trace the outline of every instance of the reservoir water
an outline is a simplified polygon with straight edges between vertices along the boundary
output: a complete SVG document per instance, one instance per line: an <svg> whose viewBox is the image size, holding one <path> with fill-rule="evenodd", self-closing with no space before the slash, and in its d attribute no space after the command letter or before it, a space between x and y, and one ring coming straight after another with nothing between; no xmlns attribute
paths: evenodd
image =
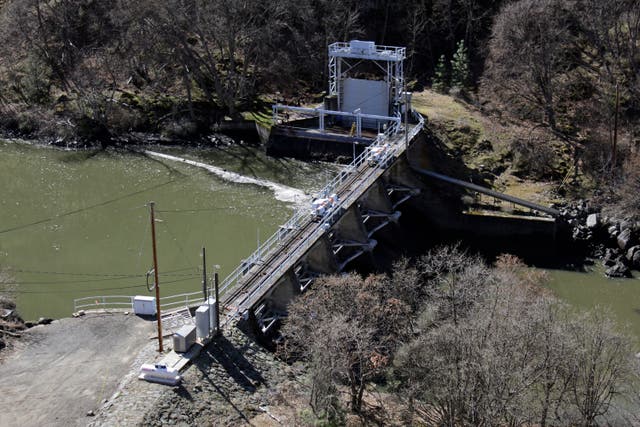
<svg viewBox="0 0 640 427"><path fill-rule="evenodd" d="M69 316L73 309L73 299L87 296L148 294L145 275L152 264L148 201L155 201L159 219L157 224L160 282L163 296L201 290L200 249L206 245L208 266L219 265L222 279L256 248L257 241L269 237L303 199L323 186L339 169L336 165L269 158L259 149L241 146L205 149L153 147L153 151L191 160L190 164L163 157L116 151L66 151L15 142L0 142L0 268L8 269L17 283L1 286L15 295L21 315L27 319ZM580 308L590 308L598 305L609 308L621 325L628 325L630 333L640 342L640 279L612 280L606 278L598 267L586 272L547 270L550 276L549 286L558 297Z"/></svg>
<svg viewBox="0 0 640 427"><path fill-rule="evenodd" d="M15 296L21 313L25 319L69 316L73 309L73 299L87 296L148 294L145 275L152 263L148 201L156 201L160 284L163 295L197 291L201 288L201 247L206 246L208 266L219 265L222 278L255 249L257 242L270 236L290 215L303 193L290 187L309 192L319 189L337 171L335 166L266 158L259 149L237 146L232 148L182 151L168 149L172 154L189 155L196 161L217 167L218 174L203 168L166 159L129 152L105 151L66 151L15 142L0 142L0 268L8 269L16 284L2 285Z"/></svg>

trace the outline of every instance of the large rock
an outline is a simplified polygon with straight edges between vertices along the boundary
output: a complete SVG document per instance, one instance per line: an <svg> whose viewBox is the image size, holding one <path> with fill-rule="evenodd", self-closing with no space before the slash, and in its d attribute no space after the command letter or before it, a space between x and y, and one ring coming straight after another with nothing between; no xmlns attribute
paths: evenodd
<svg viewBox="0 0 640 427"><path fill-rule="evenodd" d="M607 267L611 267L615 265L619 260L620 255L617 249L609 248L607 248L603 257L602 261L604 266Z"/></svg>
<svg viewBox="0 0 640 427"><path fill-rule="evenodd" d="M634 268L640 268L640 245L639 245L629 248L626 254L626 258L629 262Z"/></svg>
<svg viewBox="0 0 640 427"><path fill-rule="evenodd" d="M591 229L593 229L597 227L600 223L600 217L598 213L593 213L589 215L588 214L586 221L586 226Z"/></svg>
<svg viewBox="0 0 640 427"><path fill-rule="evenodd" d="M616 224L609 226L607 230L608 234L611 239L616 239L619 233L619 230L618 225L614 225Z"/></svg>
<svg viewBox="0 0 640 427"><path fill-rule="evenodd" d="M617 241L618 245L621 250L626 250L629 246L630 245L632 236L631 229L627 228L624 228L617 237Z"/></svg>
<svg viewBox="0 0 640 427"><path fill-rule="evenodd" d="M632 277L631 273L628 267L622 262L618 262L613 266L609 268L605 271L606 276L612 278L628 278Z"/></svg>

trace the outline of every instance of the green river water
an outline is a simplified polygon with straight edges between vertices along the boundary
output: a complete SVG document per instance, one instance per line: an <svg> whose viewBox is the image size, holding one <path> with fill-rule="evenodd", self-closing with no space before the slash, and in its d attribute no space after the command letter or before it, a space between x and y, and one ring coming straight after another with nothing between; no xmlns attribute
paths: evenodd
<svg viewBox="0 0 640 427"><path fill-rule="evenodd" d="M254 250L259 239L265 239L286 221L303 195L280 185L292 187L311 193L321 188L339 169L333 165L267 158L259 149L242 147L204 150L165 148L163 152L226 169L212 172L203 168L174 161L127 152L66 151L13 142L0 142L0 267L9 268L18 285L4 285L16 296L21 314L27 319L69 316L73 309L73 299L87 296L148 294L144 275L152 264L148 201L155 200L159 219L157 224L160 282L163 296L202 289L199 268L201 246L207 246L207 265L219 264L222 278ZM549 270L551 289L561 298L580 308L589 308L599 305L609 308L622 325L627 325L631 334L640 338L640 279L609 280L597 268L588 272ZM228 175L226 171L238 172L242 177Z"/></svg>
<svg viewBox="0 0 640 427"><path fill-rule="evenodd" d="M20 143L0 142L0 267L8 268L18 285L5 285L16 297L20 312L26 319L69 316L73 310L73 298L100 295L147 295L145 273L152 265L149 210L145 205L152 200L156 202L160 283L163 296L201 290L201 246L207 247L207 265L219 264L222 278L254 250L259 239L266 239L290 216L296 204L275 199L273 188L253 183L237 183L198 167L127 152L65 151ZM238 172L246 176L267 179L311 192L319 189L337 169L329 165L269 159L256 149L235 147L231 149L199 150L197 160ZM285 187L278 195L286 201L287 191Z"/></svg>

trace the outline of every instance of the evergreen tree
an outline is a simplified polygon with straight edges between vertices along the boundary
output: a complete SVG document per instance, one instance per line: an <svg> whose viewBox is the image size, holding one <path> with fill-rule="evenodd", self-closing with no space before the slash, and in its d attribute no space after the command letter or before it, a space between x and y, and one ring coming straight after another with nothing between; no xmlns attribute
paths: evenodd
<svg viewBox="0 0 640 427"><path fill-rule="evenodd" d="M464 92L470 90L470 64L468 52L462 39L457 45L457 49L451 62L452 75L451 76L451 86Z"/></svg>
<svg viewBox="0 0 640 427"><path fill-rule="evenodd" d="M434 76L432 82L432 89L436 91L441 93L445 93L449 87L449 75L446 64L446 60L443 54L439 59L436 67Z"/></svg>

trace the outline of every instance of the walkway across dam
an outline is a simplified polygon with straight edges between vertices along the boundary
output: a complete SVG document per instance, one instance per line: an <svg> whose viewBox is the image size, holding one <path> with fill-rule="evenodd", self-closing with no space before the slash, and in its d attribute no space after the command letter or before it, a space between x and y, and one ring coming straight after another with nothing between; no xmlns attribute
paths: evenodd
<svg viewBox="0 0 640 427"><path fill-rule="evenodd" d="M226 310L222 323L258 315L258 320L263 330L268 329L278 317L283 316L285 312L270 311L260 303L269 294L284 275L293 271L300 258L314 246L322 236L326 235L341 217L381 176L406 149L422 128L425 120L416 113L417 124L411 124L400 132L391 131L380 135L371 146L367 149L320 191L320 197L337 196L337 202L332 205L320 216L315 215L310 207L299 209L287 223L280 227L274 235L264 243L232 273L222 283L220 290L223 305ZM343 245L362 248L337 267L339 271L346 263L360 254L373 248L375 241L342 241ZM306 287L307 283L302 283L297 277L298 284Z"/></svg>

